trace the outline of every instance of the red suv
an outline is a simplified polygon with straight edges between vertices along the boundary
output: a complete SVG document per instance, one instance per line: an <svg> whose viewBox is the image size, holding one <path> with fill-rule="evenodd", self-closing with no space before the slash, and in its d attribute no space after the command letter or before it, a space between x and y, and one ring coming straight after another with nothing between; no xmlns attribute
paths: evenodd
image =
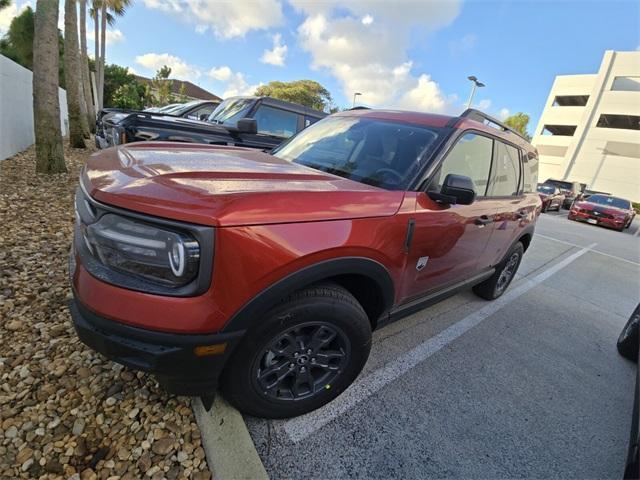
<svg viewBox="0 0 640 480"><path fill-rule="evenodd" d="M211 396L219 385L228 400L245 413L272 418L300 415L329 402L354 382L369 355L372 330L471 286L482 299L496 299L507 289L532 238L541 203L537 191L537 153L526 140L496 120L472 109L457 117L393 111L356 110L333 115L309 127L269 153L231 146L149 142L129 144L94 154L82 172L76 198L76 226L70 269L75 299L71 306L75 327L82 342L125 366L153 373L166 390L177 394Z"/></svg>

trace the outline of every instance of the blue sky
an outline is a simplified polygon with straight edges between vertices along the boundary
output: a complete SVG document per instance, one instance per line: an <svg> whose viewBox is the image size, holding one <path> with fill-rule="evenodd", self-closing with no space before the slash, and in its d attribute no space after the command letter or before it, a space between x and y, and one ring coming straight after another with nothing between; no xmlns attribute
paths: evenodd
<svg viewBox="0 0 640 480"><path fill-rule="evenodd" d="M460 113L471 90L467 75L474 74L488 86L478 92L474 104L497 116L520 111L530 113L534 127L556 74L596 73L605 50L636 50L640 45L640 2L602 1L400 1L360 0L356 2L289 0L260 0L223 2L212 0L135 0L133 6L113 27L107 47L107 62L131 67L138 74L150 76L163 64L171 65L175 77L192 81L220 96L249 93L259 84L274 80L315 79L330 90L337 106L350 106L353 91L362 92L361 103L373 106ZM18 0L17 10L28 1Z"/></svg>

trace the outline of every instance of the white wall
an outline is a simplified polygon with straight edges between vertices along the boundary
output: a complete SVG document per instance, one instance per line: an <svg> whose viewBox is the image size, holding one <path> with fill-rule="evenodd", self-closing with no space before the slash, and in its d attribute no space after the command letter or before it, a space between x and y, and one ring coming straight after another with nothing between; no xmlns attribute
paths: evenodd
<svg viewBox="0 0 640 480"><path fill-rule="evenodd" d="M35 142L34 134L33 107L32 72L0 54L0 161L27 148ZM68 117L65 90L59 88L59 95L62 133L65 137L68 132Z"/></svg>

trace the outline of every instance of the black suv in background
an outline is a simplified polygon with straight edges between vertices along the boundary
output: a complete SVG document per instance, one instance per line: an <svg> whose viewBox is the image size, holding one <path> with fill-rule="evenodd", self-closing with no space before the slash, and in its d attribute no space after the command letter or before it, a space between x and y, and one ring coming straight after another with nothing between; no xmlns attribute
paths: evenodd
<svg viewBox="0 0 640 480"><path fill-rule="evenodd" d="M97 148L106 148L110 145L106 137L104 130L104 126L105 122L114 123L120 119L132 114L143 114L166 115L174 117L181 117L198 120L206 120L221 102L212 100L196 100L184 103L177 103L158 108L150 108L142 111L136 110L117 108L104 108L98 113L96 123L96 132L95 139Z"/></svg>
<svg viewBox="0 0 640 480"><path fill-rule="evenodd" d="M543 183L553 185L559 188L560 192L566 196L561 207L568 210L575 200L582 200L584 192L587 186L586 184L582 183L564 180L548 179Z"/></svg>
<svg viewBox="0 0 640 480"><path fill-rule="evenodd" d="M137 141L153 140L202 143L216 145L234 145L264 149L270 149L328 114L297 104L268 97L250 97L234 97L224 100L204 121L186 118L175 117L158 113L141 112L116 114L104 117L102 124L107 147Z"/></svg>

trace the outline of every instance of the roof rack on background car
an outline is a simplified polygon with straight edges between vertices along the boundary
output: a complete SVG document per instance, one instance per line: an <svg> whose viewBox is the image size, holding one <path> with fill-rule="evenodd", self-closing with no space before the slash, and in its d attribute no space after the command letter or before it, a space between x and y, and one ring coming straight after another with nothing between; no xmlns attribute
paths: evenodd
<svg viewBox="0 0 640 480"><path fill-rule="evenodd" d="M507 131L515 134L526 141L528 141L526 137L519 132L495 118L476 109L468 108L460 116L460 118L469 118L477 121L481 123L496 127L504 131Z"/></svg>

